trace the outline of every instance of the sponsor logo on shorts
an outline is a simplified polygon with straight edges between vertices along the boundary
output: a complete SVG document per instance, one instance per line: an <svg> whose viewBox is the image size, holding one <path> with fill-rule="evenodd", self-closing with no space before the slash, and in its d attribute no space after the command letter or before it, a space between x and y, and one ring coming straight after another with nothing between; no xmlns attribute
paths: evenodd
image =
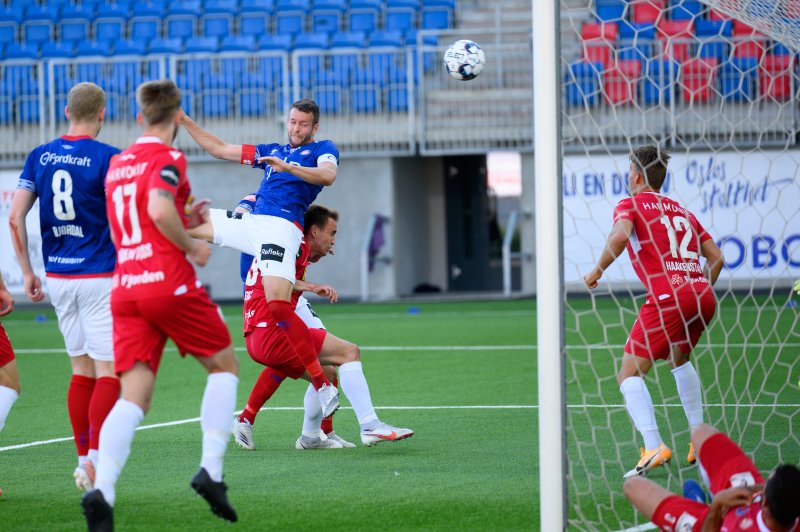
<svg viewBox="0 0 800 532"><path fill-rule="evenodd" d="M177 186L179 182L180 173L176 166L168 165L162 168L159 175L163 181L172 186Z"/></svg>
<svg viewBox="0 0 800 532"><path fill-rule="evenodd" d="M285 253L285 249L283 247L273 244L264 244L261 248L260 256L260 260L270 260L279 262L283 261Z"/></svg>
<svg viewBox="0 0 800 532"><path fill-rule="evenodd" d="M226 215L228 218L235 219L242 219L243 215L243 213L236 212L229 210L226 211Z"/></svg>
<svg viewBox="0 0 800 532"><path fill-rule="evenodd" d="M752 486L756 484L755 479L752 472L746 471L738 473L732 475L729 480L731 487L745 487Z"/></svg>

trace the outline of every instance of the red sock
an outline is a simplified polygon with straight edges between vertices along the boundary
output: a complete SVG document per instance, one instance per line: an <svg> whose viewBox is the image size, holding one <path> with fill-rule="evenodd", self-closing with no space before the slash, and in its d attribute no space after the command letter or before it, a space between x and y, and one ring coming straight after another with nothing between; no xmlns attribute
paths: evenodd
<svg viewBox="0 0 800 532"><path fill-rule="evenodd" d="M333 413L331 415L322 419L321 425L321 429L325 434L329 434L334 431L333 424ZM333 386L338 387L338 377L334 376L334 377L331 383Z"/></svg>
<svg viewBox="0 0 800 532"><path fill-rule="evenodd" d="M267 366L259 376L250 394L245 408L239 418L240 423L246 420L252 425L254 424L257 413L266 402L277 390L286 376L281 372Z"/></svg>
<svg viewBox="0 0 800 532"><path fill-rule="evenodd" d="M103 423L108 414L119 398L121 387L119 379L115 377L100 377L96 382L89 406L88 411L90 426L89 436L90 434L89 448L93 450L97 450L99 446L99 434Z"/></svg>
<svg viewBox="0 0 800 532"><path fill-rule="evenodd" d="M276 323L283 329L292 348L300 361L306 369L311 377L312 383L315 389L330 383L324 374L312 342L307 326L295 312L290 302L282 300L269 300L268 305L271 314Z"/></svg>
<svg viewBox="0 0 800 532"><path fill-rule="evenodd" d="M88 455L90 440L89 434L90 430L89 411L89 407L96 381L94 378L78 375L73 375L68 390L67 403L70 421L73 429L74 439L79 457Z"/></svg>

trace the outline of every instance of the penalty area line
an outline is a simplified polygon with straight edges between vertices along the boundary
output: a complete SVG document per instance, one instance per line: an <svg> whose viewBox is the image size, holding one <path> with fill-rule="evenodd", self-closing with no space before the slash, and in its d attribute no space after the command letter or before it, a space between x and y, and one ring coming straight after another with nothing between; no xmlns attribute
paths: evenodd
<svg viewBox="0 0 800 532"><path fill-rule="evenodd" d="M378 410L416 410L420 411L441 410L537 410L539 405L438 405L432 406L418 405L416 406L386 406L374 407ZM74 437L62 437L0 447L0 452L8 451L72 441ZM705 404L704 407L751 408L765 407L774 408L800 408L800 404L751 404L747 405L737 404ZM138 427L137 431L176 426L200 422L199 417L151 424ZM605 405L573 404L567 405L567 409L593 409L624 408L624 404L613 404ZM303 407L297 406L295 407L263 407L260 411L302 411ZM654 407L664 407L683 408L681 404L659 404ZM352 410L352 407L342 407L341 410ZM242 410L234 412L237 416Z"/></svg>

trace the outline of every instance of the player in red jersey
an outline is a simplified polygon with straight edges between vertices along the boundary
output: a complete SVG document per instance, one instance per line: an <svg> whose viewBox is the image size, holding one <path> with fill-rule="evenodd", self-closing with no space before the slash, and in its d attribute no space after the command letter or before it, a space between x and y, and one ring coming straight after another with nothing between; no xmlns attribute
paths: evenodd
<svg viewBox="0 0 800 532"><path fill-rule="evenodd" d="M222 477L223 459L229 437L230 414L234 410L238 380L238 366L228 330L216 306L198 281L191 262L204 267L212 251L207 243L189 237L186 228L200 223L203 213L193 207L184 154L171 146L178 129L181 93L170 79L145 83L136 90L143 132L134 144L112 160L106 179L107 210L117 254L111 297L116 372L121 376L122 397L115 405L102 427L95 489L84 496L82 503L89 530L112 530L116 483L129 455L134 433L150 406L156 375L167 338L173 340L181 354L194 356L209 374L201 406L202 456L199 472L192 479L191 486L208 501L213 513L229 521L237 521L236 513L229 503Z"/></svg>
<svg viewBox="0 0 800 532"><path fill-rule="evenodd" d="M304 237L296 263L296 279L292 302L297 313L309 327L317 355L324 368L338 367L342 388L352 405L361 428L362 444L371 445L385 441L396 441L413 436L414 432L410 429L391 426L380 421L374 409L360 359L360 348L329 333L307 303L298 304L302 291L311 291L334 302L338 300L338 293L330 286L311 283L305 280L307 267L333 251L338 225L338 213L319 205L311 205L304 215ZM234 421L232 429L237 443L249 451L255 448L252 436L252 427L258 411L275 392L286 377L310 379L305 367L291 349L282 329L269 315L264 298L257 258L252 264L245 281L244 332L248 352L253 360L265 366L248 399L245 409ZM356 446L335 434L330 416L324 418L313 385L308 388L304 401L305 413L302 432L295 445L297 449L330 449ZM335 378L335 372L331 371L329 378Z"/></svg>
<svg viewBox="0 0 800 532"><path fill-rule="evenodd" d="M778 466L770 475L765 484L762 475L745 453L723 433L708 425L700 425L692 431L692 441L698 452L701 473L708 484L713 498L710 505L676 495L648 479L637 477L628 479L624 485L625 494L633 505L664 532L701 532L722 531L795 532L799 530L798 522L800 515L800 471L795 465L787 464Z"/></svg>
<svg viewBox="0 0 800 532"><path fill-rule="evenodd" d="M7 417L20 392L20 380L13 350L5 330L0 322L0 431L2 431ZM7 315L13 311L14 305L14 299L7 289L0 271L0 317Z"/></svg>
<svg viewBox="0 0 800 532"><path fill-rule="evenodd" d="M723 266L723 256L718 246L692 213L659 192L666 178L669 153L654 146L643 146L632 153L628 183L630 197L620 201L614 211L614 223L605 247L596 265L584 278L587 288L594 289L603 273L626 248L638 277L647 289L648 296L638 315L625 346L621 367L617 377L627 410L644 441L639 462L625 477L647 474L651 470L671 460L671 452L663 442L657 426L653 402L643 379L657 359L669 359L678 392L691 430L703 422L701 385L697 373L689 360L691 352L715 313L716 302L712 288ZM692 464L695 460L694 447L690 443L688 459ZM703 267L698 260L701 254L706 259Z"/></svg>

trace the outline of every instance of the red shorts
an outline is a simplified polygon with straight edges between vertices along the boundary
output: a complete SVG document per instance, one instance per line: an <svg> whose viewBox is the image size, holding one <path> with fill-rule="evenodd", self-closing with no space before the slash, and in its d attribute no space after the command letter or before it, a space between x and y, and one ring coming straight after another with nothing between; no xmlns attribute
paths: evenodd
<svg viewBox="0 0 800 532"><path fill-rule="evenodd" d="M748 456L725 434L720 432L713 435L705 441L699 451L699 460L709 477L711 483L710 490L713 495L721 490L736 486L749 486L765 482L764 478Z"/></svg>
<svg viewBox="0 0 800 532"><path fill-rule="evenodd" d="M666 498L659 504L654 513L651 520L655 524L664 532L700 532L709 507L705 504L675 495Z"/></svg>
<svg viewBox="0 0 800 532"><path fill-rule="evenodd" d="M667 301L655 302L651 296L642 307L631 331L624 349L625 353L645 358L660 359L669 359L673 346L678 346L683 354L691 353L715 312L716 300L711 290L706 289L701 293L685 291L676 299L670 297Z"/></svg>
<svg viewBox="0 0 800 532"><path fill-rule="evenodd" d="M203 287L178 296L166 296L135 300L115 301L112 296L111 307L113 326L115 372L120 374L132 368L136 362L146 363L156 374L167 338L172 339L183 357L187 354L203 358L210 357L232 344L230 334L221 316L219 307L212 302Z"/></svg>
<svg viewBox="0 0 800 532"><path fill-rule="evenodd" d="M9 339L1 323L0 324L0 367L4 366L15 359L15 356Z"/></svg>
<svg viewBox="0 0 800 532"><path fill-rule="evenodd" d="M292 379L298 379L305 373L306 369L297 357L289 342L285 333L278 327L272 324L267 327L258 327L246 336L246 344L247 352L254 361L260 364L280 371ZM318 355L321 350L327 331L323 329L313 329L309 330L315 351Z"/></svg>

